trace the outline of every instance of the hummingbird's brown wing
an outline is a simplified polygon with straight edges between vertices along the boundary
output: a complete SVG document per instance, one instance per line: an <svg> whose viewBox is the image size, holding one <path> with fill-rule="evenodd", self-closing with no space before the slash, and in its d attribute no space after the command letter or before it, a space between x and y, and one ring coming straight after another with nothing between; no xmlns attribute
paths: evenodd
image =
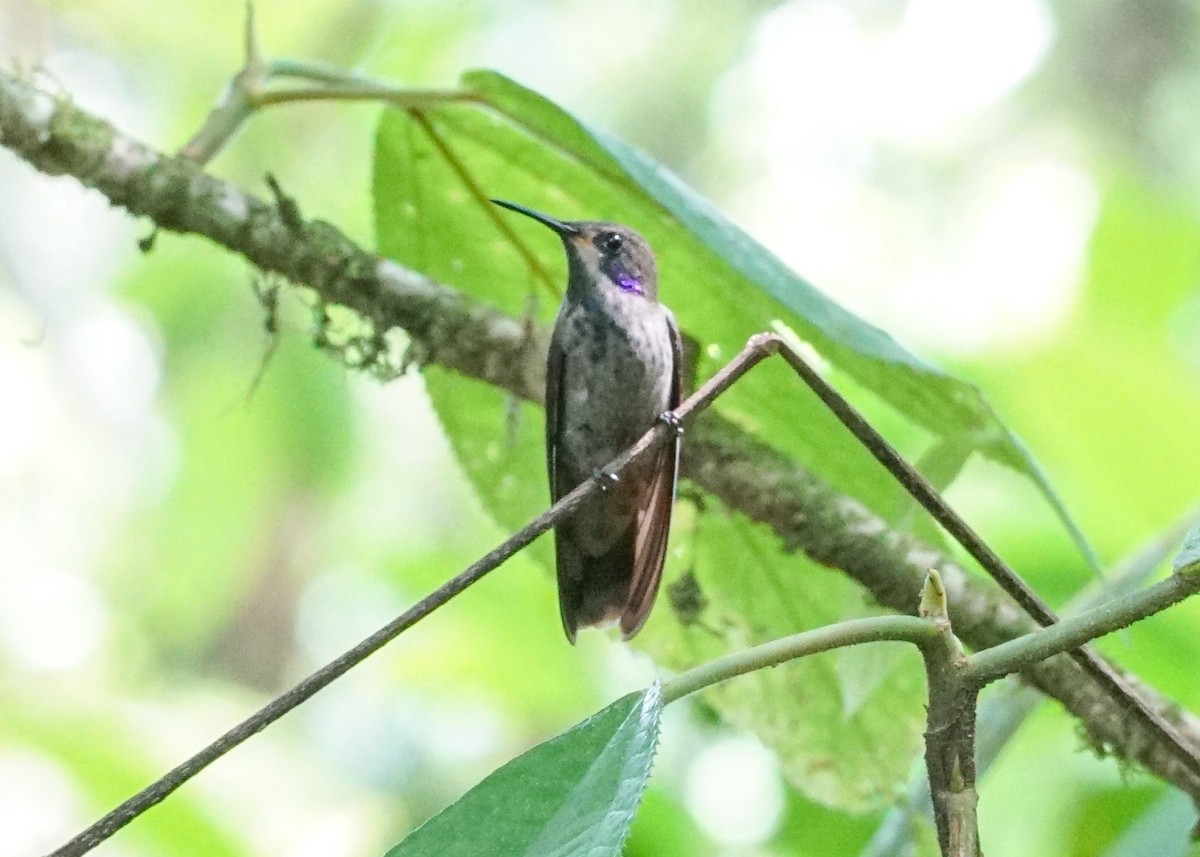
<svg viewBox="0 0 1200 857"><path fill-rule="evenodd" d="M565 493L561 489L557 471L557 460L560 414L562 402L561 387L565 374L564 369L565 353L560 340L560 326L556 324L550 341L547 365L545 395L545 428L547 468L553 503Z"/></svg>
<svg viewBox="0 0 1200 857"><path fill-rule="evenodd" d="M674 436L661 446L653 459L653 475L637 500L632 578L627 602L620 619L620 627L624 639L629 639L641 629L651 611L660 583L667 545L676 485L679 454L679 438ZM664 308L672 349L672 371L668 407L672 411L680 404L682 381L682 347L680 333L672 314Z"/></svg>
<svg viewBox="0 0 1200 857"><path fill-rule="evenodd" d="M550 342L547 365L545 400L547 470L552 502L556 502L576 487L578 481L571 462L562 460L563 451L560 444L561 411L565 398L562 393L562 385L566 376L566 353L561 341L562 324L556 324ZM565 634L570 642L574 644L578 622L577 609L583 574L583 558L578 548L568 535L566 527L557 524L554 529L556 574L559 592L560 614ZM575 478L575 484L568 484Z"/></svg>

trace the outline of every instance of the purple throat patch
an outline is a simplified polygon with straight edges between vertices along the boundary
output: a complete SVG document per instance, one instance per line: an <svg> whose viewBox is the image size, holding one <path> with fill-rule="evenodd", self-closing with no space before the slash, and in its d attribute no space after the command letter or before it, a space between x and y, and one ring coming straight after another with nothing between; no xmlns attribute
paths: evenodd
<svg viewBox="0 0 1200 857"><path fill-rule="evenodd" d="M644 295L644 289L640 279L628 273L622 272L615 277L615 282L623 291L639 295Z"/></svg>

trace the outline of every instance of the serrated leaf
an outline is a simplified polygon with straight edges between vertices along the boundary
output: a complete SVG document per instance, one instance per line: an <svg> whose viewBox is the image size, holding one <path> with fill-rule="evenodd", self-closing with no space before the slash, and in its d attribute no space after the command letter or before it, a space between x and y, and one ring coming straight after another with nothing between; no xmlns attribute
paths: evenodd
<svg viewBox="0 0 1200 857"><path fill-rule="evenodd" d="M501 854L513 857L618 857L645 789L657 743L662 703L657 683L647 691L626 696L558 736L530 750L495 771L448 808L429 820L387 853L387 857L482 857Z"/></svg>

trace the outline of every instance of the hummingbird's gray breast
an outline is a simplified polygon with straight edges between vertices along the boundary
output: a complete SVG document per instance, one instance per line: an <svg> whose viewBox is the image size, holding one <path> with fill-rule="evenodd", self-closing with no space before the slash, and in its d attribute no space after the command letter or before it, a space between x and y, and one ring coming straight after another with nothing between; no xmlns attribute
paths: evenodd
<svg viewBox="0 0 1200 857"><path fill-rule="evenodd" d="M564 353L557 460L557 467L573 486L592 475L639 439L669 407L673 372L673 350L666 308L639 296L619 294L564 304L557 322L559 343ZM589 522L589 526L576 528L575 538L586 553L601 554L632 518L636 493L647 476L637 468L626 469L619 482L588 504L591 514L580 514L576 520Z"/></svg>

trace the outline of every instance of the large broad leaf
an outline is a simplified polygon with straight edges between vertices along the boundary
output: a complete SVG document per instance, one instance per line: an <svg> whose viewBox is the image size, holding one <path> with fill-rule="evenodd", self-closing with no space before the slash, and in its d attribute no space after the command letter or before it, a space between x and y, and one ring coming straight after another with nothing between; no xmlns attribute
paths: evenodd
<svg viewBox="0 0 1200 857"><path fill-rule="evenodd" d="M514 857L619 857L647 783L657 743L662 702L657 684L643 693L630 694L562 734L530 750L491 774L455 803L425 823L389 852L386 857L482 857L499 854Z"/></svg>
<svg viewBox="0 0 1200 857"><path fill-rule="evenodd" d="M1003 426L976 387L946 374L900 346L890 335L849 313L790 270L657 163L621 141L584 125L544 98L491 71L465 74L463 86L480 105L450 104L418 114L393 113L384 117L377 151L376 206L382 249L425 271L447 271L444 278L517 313L526 309L527 287L538 281L555 286L564 281L557 240L525 225L497 230L498 213L487 208L486 197L504 195L567 219L613 219L635 226L649 239L659 258L664 299L673 307L685 330L698 338L710 363L727 360L749 337L779 318L814 346L835 369L871 391L936 438L952 439L1032 478L1058 512L1084 554L1092 561L1086 544L1022 444ZM739 384L744 413L761 417L754 423L794 425L801 415L805 426L806 450L834 460L805 459L851 488L862 478L856 495L876 506L883 491L863 477L859 455L848 468L841 450L855 447L830 429L835 423L820 405L779 396L776 384ZM377 160L389 155L400 160L386 165ZM814 413L819 423L807 428Z"/></svg>
<svg viewBox="0 0 1200 857"><path fill-rule="evenodd" d="M1036 469L975 388L943 373L901 348L889 335L849 314L788 270L664 170L630 147L588 128L545 99L493 73L477 72L463 78L472 99L409 112L385 111L377 133L374 192L379 251L505 310L546 324L557 306L566 269L560 244L550 232L495 208L486 198L506 197L566 219L616 220L642 231L657 252L663 298L699 346L701 378L732 356L753 333L781 324L814 346L828 363L832 380L869 396L912 445L926 448L938 484L948 483L971 454L980 453L1030 476L1057 505ZM919 669L888 649L882 655L851 653L734 684L709 697L724 715L752 729L779 751L792 781L820 802L862 808L887 797L890 782L901 782L916 749L921 715ZM665 580L697 580L708 607L688 631L668 610L657 609L638 644L680 669L720 653L870 610L859 590L841 577L783 550L766 529L728 515L711 501L706 512L676 527ZM899 528L924 524L898 486L782 364L768 363L742 380L715 407L739 426L807 466ZM433 367L425 373L430 394L461 463L501 526L516 529L547 505L539 408L510 401L502 392Z"/></svg>

